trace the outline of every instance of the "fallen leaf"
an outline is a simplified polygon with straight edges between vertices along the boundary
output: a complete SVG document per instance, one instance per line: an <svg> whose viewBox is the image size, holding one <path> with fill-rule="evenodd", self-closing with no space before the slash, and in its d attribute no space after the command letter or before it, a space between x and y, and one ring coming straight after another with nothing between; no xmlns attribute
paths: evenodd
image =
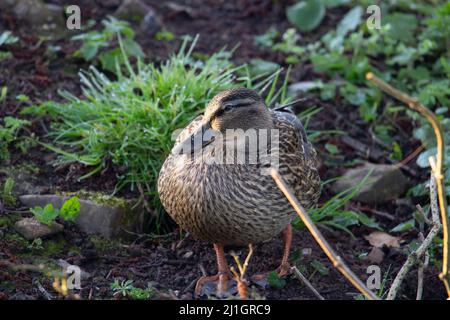
<svg viewBox="0 0 450 320"><path fill-rule="evenodd" d="M384 232L379 231L375 231L370 234L369 235L364 237L371 245L378 248L382 248L383 246L399 248L400 246L400 242L399 244L400 237L395 237L388 234Z"/></svg>

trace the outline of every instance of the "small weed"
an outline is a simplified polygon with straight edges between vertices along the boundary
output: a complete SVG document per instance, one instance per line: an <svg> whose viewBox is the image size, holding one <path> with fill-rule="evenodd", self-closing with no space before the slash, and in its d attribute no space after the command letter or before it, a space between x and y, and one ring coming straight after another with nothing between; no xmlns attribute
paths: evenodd
<svg viewBox="0 0 450 320"><path fill-rule="evenodd" d="M113 296L120 296L129 298L135 300L145 300L149 299L153 297L155 293L155 289L151 286L150 282L146 289L138 288L133 286L133 280L124 280L120 283L118 279L115 279L111 286L110 286L113 291Z"/></svg>
<svg viewBox="0 0 450 320"><path fill-rule="evenodd" d="M30 124L30 122L26 120L16 118L8 116L3 119L3 125L0 125L0 160L7 160L10 154L9 153L8 146L12 143L18 144L20 140L19 133L20 129L25 126ZM0 102L2 99L0 96Z"/></svg>
<svg viewBox="0 0 450 320"><path fill-rule="evenodd" d="M144 54L139 44L134 39L134 31L126 21L121 21L111 16L102 21L104 28L100 31L92 31L74 36L72 40L82 42L82 46L74 53L74 57L80 57L89 62L94 62L99 61L102 69L115 73L120 73L120 67L124 65L125 61L122 52L122 48L128 57L137 57L142 58Z"/></svg>
<svg viewBox="0 0 450 320"><path fill-rule="evenodd" d="M16 198L13 194L12 192L14 185L15 182L14 181L12 178L8 177L5 181L3 187L1 198L4 203L8 205L13 206L16 204Z"/></svg>
<svg viewBox="0 0 450 320"><path fill-rule="evenodd" d="M54 208L53 204L48 204L43 208L39 206L30 209L30 210L38 221L46 225L51 225L55 220L58 216L62 218L66 221L72 221L76 218L79 213L80 209L80 203L77 197L72 197L65 201L62 206L59 210Z"/></svg>

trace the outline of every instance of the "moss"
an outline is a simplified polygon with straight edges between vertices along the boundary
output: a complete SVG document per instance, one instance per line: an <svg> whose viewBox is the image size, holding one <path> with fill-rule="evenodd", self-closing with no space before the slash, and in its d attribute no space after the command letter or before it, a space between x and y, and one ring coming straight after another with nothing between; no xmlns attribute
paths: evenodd
<svg viewBox="0 0 450 320"><path fill-rule="evenodd" d="M18 249L24 249L28 247L29 243L27 240L18 234L16 233L6 233L4 236L5 241L9 243L11 246L12 247Z"/></svg>
<svg viewBox="0 0 450 320"><path fill-rule="evenodd" d="M50 240L46 240L43 244L43 249L38 249L41 253L41 255L48 257L56 255L62 253L66 245L66 242L64 238L60 237L59 238Z"/></svg>
<svg viewBox="0 0 450 320"><path fill-rule="evenodd" d="M21 217L22 217L20 213L11 213L6 216L0 217L0 227L11 226L17 221L21 219Z"/></svg>
<svg viewBox="0 0 450 320"><path fill-rule="evenodd" d="M90 238L89 239L93 244L97 251L103 254L118 249L120 245L120 242L113 240L107 239L101 236L97 235L92 235L88 237Z"/></svg>
<svg viewBox="0 0 450 320"><path fill-rule="evenodd" d="M112 196L98 192L95 192L83 190L81 190L74 192L62 192L56 193L63 196L73 197L71 196L76 196L80 199L89 200L94 202L98 204L112 206L121 206L125 208L129 205L129 200Z"/></svg>

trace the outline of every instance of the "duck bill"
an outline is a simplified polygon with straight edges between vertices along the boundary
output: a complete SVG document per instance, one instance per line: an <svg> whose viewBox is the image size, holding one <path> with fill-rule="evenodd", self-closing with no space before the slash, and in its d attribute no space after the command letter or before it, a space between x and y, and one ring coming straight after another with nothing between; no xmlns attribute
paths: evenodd
<svg viewBox="0 0 450 320"><path fill-rule="evenodd" d="M212 131L210 123L206 122L197 128L194 132L181 142L172 150L175 155L184 154L189 154L191 155L202 150L205 147L210 144L214 141L214 135L210 133Z"/></svg>

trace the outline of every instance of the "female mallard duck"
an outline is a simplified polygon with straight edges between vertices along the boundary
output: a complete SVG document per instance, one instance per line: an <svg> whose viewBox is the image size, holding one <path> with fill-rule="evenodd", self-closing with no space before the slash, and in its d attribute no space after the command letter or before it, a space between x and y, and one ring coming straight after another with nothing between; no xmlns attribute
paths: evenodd
<svg viewBox="0 0 450 320"><path fill-rule="evenodd" d="M282 261L278 271L281 277L289 271L288 259L292 236L291 221L296 214L269 174L263 170L273 165L275 159L280 173L292 188L303 206L307 208L316 203L320 193L320 179L316 166L316 153L306 136L305 131L299 119L288 110L281 108L270 110L256 91L243 88L237 88L224 91L216 95L207 105L204 115L197 117L181 132L170 155L166 159L159 174L158 183L158 190L162 204L171 217L185 230L189 232L196 238L213 243L216 252L218 264L218 275L200 278L195 289L196 295L200 292L202 285L207 282L219 280L218 287L218 294L222 294L226 289L230 274L223 250L223 245L244 245L261 242L272 238L283 231L285 245ZM261 140L264 135L258 133L277 132L277 138L267 144L251 140L256 137ZM245 158L238 158L237 153L227 147L231 145L243 147ZM229 132L246 132L246 138L236 143L235 136ZM247 134L253 130L257 135ZM218 157L225 161L217 161Z"/></svg>

